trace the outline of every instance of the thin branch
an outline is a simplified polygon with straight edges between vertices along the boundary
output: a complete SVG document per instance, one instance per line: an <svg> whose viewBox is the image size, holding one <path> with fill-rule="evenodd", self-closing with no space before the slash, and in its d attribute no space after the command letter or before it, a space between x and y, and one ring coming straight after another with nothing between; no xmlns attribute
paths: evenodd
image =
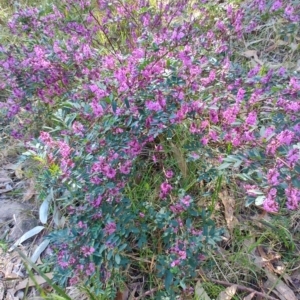
<svg viewBox="0 0 300 300"><path fill-rule="evenodd" d="M105 36L113 51L116 56L117 52L112 42L105 31L102 27L102 26L99 21L93 13L94 12L90 11L90 14L97 23L98 24L100 29Z"/></svg>
<svg viewBox="0 0 300 300"><path fill-rule="evenodd" d="M147 296L148 296L161 289L162 288L157 287L159 288L154 288L144 293L140 296L134 298L134 300L139 300L143 299Z"/></svg>

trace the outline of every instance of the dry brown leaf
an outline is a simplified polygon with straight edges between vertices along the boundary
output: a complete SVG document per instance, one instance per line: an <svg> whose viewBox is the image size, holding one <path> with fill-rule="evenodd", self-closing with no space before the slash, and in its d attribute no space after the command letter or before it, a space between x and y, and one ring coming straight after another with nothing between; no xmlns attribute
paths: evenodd
<svg viewBox="0 0 300 300"><path fill-rule="evenodd" d="M268 280L265 284L266 287L273 290L274 288L277 292L277 294L280 299L287 300L297 300L297 298L292 290L280 279L271 273L267 271L266 270L266 274L268 278Z"/></svg>
<svg viewBox="0 0 300 300"><path fill-rule="evenodd" d="M14 291L13 289L9 289L6 291L6 295L5 300L21 300L17 297L14 297Z"/></svg>
<svg viewBox="0 0 300 300"><path fill-rule="evenodd" d="M245 300L249 300L253 299L254 295L255 297L255 292L253 292L247 296L242 299Z"/></svg>
<svg viewBox="0 0 300 300"><path fill-rule="evenodd" d="M30 180L29 186L25 193L24 193L23 197L23 201L27 201L31 199L35 194L35 185L33 180Z"/></svg>
<svg viewBox="0 0 300 300"><path fill-rule="evenodd" d="M131 292L128 300L134 300L135 298L135 296L134 296L136 292L137 288L137 284L132 290L132 292Z"/></svg>
<svg viewBox="0 0 300 300"><path fill-rule="evenodd" d="M183 178L186 178L187 176L187 164L184 155L176 145L172 143L171 145L171 149L177 162L179 168L182 174Z"/></svg>
<svg viewBox="0 0 300 300"><path fill-rule="evenodd" d="M233 285L229 287L228 287L218 295L217 300L231 300L234 296L237 290L237 285Z"/></svg>
<svg viewBox="0 0 300 300"><path fill-rule="evenodd" d="M265 52L268 52L273 51L279 47L280 46L285 46L289 43L282 40L280 40L274 41L276 40L271 40L269 41L275 43L266 49L265 48Z"/></svg>
<svg viewBox="0 0 300 300"><path fill-rule="evenodd" d="M7 177L0 177L0 183L1 183L4 184L2 183L12 182L11 178Z"/></svg>
<svg viewBox="0 0 300 300"><path fill-rule="evenodd" d="M16 170L18 168L18 164L14 164L10 163L1 167L4 169L7 170Z"/></svg>
<svg viewBox="0 0 300 300"><path fill-rule="evenodd" d="M10 184L6 183L8 184L2 185L0 183L0 194L8 192L12 190L13 188Z"/></svg>
<svg viewBox="0 0 300 300"><path fill-rule="evenodd" d="M12 182L12 180L9 175L6 171L1 170L0 173L0 183L11 182Z"/></svg>
<svg viewBox="0 0 300 300"><path fill-rule="evenodd" d="M5 286L4 286L3 282L0 281L0 299L2 300L4 297L5 290Z"/></svg>
<svg viewBox="0 0 300 300"><path fill-rule="evenodd" d="M234 215L235 201L229 194L227 190L226 190L219 192L219 197L221 200L224 206L225 210L225 218L227 225L228 228L231 234L236 225L238 224L238 220L237 219Z"/></svg>
<svg viewBox="0 0 300 300"><path fill-rule="evenodd" d="M116 296L115 300L127 300L129 295L129 290L127 288L123 291L118 291Z"/></svg>
<svg viewBox="0 0 300 300"><path fill-rule="evenodd" d="M18 179L22 179L24 174L24 171L22 169L22 164L18 165L18 166L15 170L15 174Z"/></svg>
<svg viewBox="0 0 300 300"><path fill-rule="evenodd" d="M211 299L206 292L202 285L200 281L199 280L196 284L195 289L195 293L196 299L203 300L211 300Z"/></svg>
<svg viewBox="0 0 300 300"><path fill-rule="evenodd" d="M27 287L35 286L35 282L32 279L28 278L18 283L18 284L15 288L15 292L19 290L24 289ZM36 275L35 278L36 283L38 283L40 285L46 282L44 278L42 276ZM53 277L53 273L47 273L45 274L48 278L52 279Z"/></svg>
<svg viewBox="0 0 300 300"><path fill-rule="evenodd" d="M66 288L68 296L73 300L88 300L90 299L86 292L85 292L74 286L71 286ZM34 300L36 299L31 299ZM37 300L39 300L38 298Z"/></svg>
<svg viewBox="0 0 300 300"><path fill-rule="evenodd" d="M243 52L242 55L248 58L250 58L254 60L254 61L260 65L264 65L263 61L262 61L258 58L257 51L255 50L247 50Z"/></svg>

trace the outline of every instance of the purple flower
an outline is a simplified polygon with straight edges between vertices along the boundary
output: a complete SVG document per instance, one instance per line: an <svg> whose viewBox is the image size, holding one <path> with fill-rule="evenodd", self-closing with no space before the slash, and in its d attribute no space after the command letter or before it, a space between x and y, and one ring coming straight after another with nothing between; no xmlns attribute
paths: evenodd
<svg viewBox="0 0 300 300"><path fill-rule="evenodd" d="M146 106L149 110L154 111L161 111L162 109L162 108L159 102L157 101L146 101Z"/></svg>
<svg viewBox="0 0 300 300"><path fill-rule="evenodd" d="M273 185L275 186L279 184L278 177L280 176L279 172L275 169L270 169L268 172L267 179L269 184Z"/></svg>
<svg viewBox="0 0 300 300"><path fill-rule="evenodd" d="M59 266L63 269L66 269L69 265L69 263L65 261L58 261Z"/></svg>
<svg viewBox="0 0 300 300"><path fill-rule="evenodd" d="M172 190L172 186L167 182L163 182L160 187L161 191L160 196L161 198L165 198L171 191Z"/></svg>
<svg viewBox="0 0 300 300"><path fill-rule="evenodd" d="M94 253L95 249L92 247L86 246L82 246L81 248L82 254L83 252L84 257L87 257L93 254L91 253Z"/></svg>
<svg viewBox="0 0 300 300"><path fill-rule="evenodd" d="M294 167L296 163L297 163L300 158L300 150L297 148L293 148L295 149L290 149L287 155L287 159L290 166L290 167Z"/></svg>
<svg viewBox="0 0 300 300"><path fill-rule="evenodd" d="M273 4L271 8L271 11L275 11L279 10L282 6L282 1L280 0L276 0Z"/></svg>
<svg viewBox="0 0 300 300"><path fill-rule="evenodd" d="M165 173L166 178L169 179L173 177L174 176L174 172L171 170L167 170Z"/></svg>
<svg viewBox="0 0 300 300"><path fill-rule="evenodd" d="M81 122L75 121L72 126L72 128L75 134L79 134L77 135L82 136L85 134L83 134L84 130L84 126L80 123Z"/></svg>
<svg viewBox="0 0 300 300"><path fill-rule="evenodd" d="M279 208L279 204L276 202L276 198L277 190L275 188L271 188L269 192L266 199L264 200L263 205L264 210L271 213L275 213L278 212Z"/></svg>
<svg viewBox="0 0 300 300"><path fill-rule="evenodd" d="M95 264L93 263L89 263L89 264L85 272L87 276L88 276L92 275L95 271L96 267L95 269Z"/></svg>
<svg viewBox="0 0 300 300"><path fill-rule="evenodd" d="M246 91L244 89L240 88L239 88L236 98L236 102L239 103L243 100L244 96Z"/></svg>
<svg viewBox="0 0 300 300"><path fill-rule="evenodd" d="M180 202L186 206L187 207L189 207L192 201L192 200L191 196L188 195L184 196L184 197L180 199Z"/></svg>
<svg viewBox="0 0 300 300"><path fill-rule="evenodd" d="M291 210L295 210L298 209L300 200L300 190L296 188L288 187L285 192L286 193L287 201L287 208Z"/></svg>
<svg viewBox="0 0 300 300"><path fill-rule="evenodd" d="M278 76L283 77L286 73L286 69L283 67L281 67L278 71Z"/></svg>
<svg viewBox="0 0 300 300"><path fill-rule="evenodd" d="M281 132L277 135L277 140L279 141L281 145L285 144L286 145L290 145L294 136L294 133L292 131L288 130L285 130Z"/></svg>
<svg viewBox="0 0 300 300"><path fill-rule="evenodd" d="M102 170L103 174L107 177L111 179L113 179L116 175L116 170L114 170L111 166L107 165L108 166L104 166Z"/></svg>
<svg viewBox="0 0 300 300"><path fill-rule="evenodd" d="M257 118L257 113L253 111L254 112L250 112L247 117L246 120L246 124L250 125L252 126L256 124Z"/></svg>
<svg viewBox="0 0 300 300"><path fill-rule="evenodd" d="M102 198L103 197L99 196L97 198L92 201L92 206L96 208L99 207L102 201Z"/></svg>
<svg viewBox="0 0 300 300"><path fill-rule="evenodd" d="M105 233L108 235L109 235L113 234L116 230L116 223L112 221L111 221L107 223L104 229Z"/></svg>
<svg viewBox="0 0 300 300"><path fill-rule="evenodd" d="M175 214L179 214L183 212L184 210L185 212L185 209L182 204L178 203L175 204L170 206L170 210Z"/></svg>

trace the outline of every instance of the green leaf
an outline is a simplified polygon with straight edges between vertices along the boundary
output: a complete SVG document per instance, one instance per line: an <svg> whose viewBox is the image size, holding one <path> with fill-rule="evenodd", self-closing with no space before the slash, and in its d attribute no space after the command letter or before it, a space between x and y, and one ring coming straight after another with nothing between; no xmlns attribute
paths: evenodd
<svg viewBox="0 0 300 300"><path fill-rule="evenodd" d="M249 197L248 196L245 204L245 207L248 207L255 202L255 198L250 196Z"/></svg>
<svg viewBox="0 0 300 300"><path fill-rule="evenodd" d="M39 212L39 217L42 224L46 224L47 223L48 215L49 206L53 198L53 193L52 188L49 193L45 199L40 207Z"/></svg>
<svg viewBox="0 0 300 300"><path fill-rule="evenodd" d="M169 290L171 285L173 281L173 275L169 269L166 273L165 282L165 286L166 290Z"/></svg>
<svg viewBox="0 0 300 300"><path fill-rule="evenodd" d="M117 104L115 100L112 100L111 103L113 112L116 113L117 109Z"/></svg>
<svg viewBox="0 0 300 300"><path fill-rule="evenodd" d="M115 256L115 261L117 265L119 265L121 261L121 258L119 254L117 253Z"/></svg>
<svg viewBox="0 0 300 300"><path fill-rule="evenodd" d="M230 167L232 164L233 163L230 163L226 162L222 164L216 169L221 170L226 169Z"/></svg>
<svg viewBox="0 0 300 300"><path fill-rule="evenodd" d="M292 181L293 186L297 188L298 189L300 189L300 180L297 178L293 178Z"/></svg>
<svg viewBox="0 0 300 300"><path fill-rule="evenodd" d="M28 239L41 232L45 227L43 226L37 226L28 231L19 238L13 245L9 250L9 252L16 249L16 247L20 245L22 243Z"/></svg>

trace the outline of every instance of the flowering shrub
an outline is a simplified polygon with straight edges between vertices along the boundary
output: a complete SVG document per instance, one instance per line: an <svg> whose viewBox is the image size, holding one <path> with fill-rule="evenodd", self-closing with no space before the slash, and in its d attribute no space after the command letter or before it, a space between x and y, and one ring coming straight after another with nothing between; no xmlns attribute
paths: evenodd
<svg viewBox="0 0 300 300"><path fill-rule="evenodd" d="M1 46L1 67L4 72L1 88L12 90L8 101L1 104L9 119L21 115L23 122L15 135L21 137L31 124L43 125L37 146L31 146L31 154L43 156L46 180L45 189L56 188L57 205L66 209L69 217L69 228L51 234L58 265L55 273L74 284L88 276L97 293L132 259L131 253L139 253L148 247L152 253L157 275L164 278L165 288L171 296L179 294L178 288L186 288L185 281L194 276L205 250L220 240L221 231L215 229L207 211L200 209L192 194L178 176L179 170L172 170L165 149L169 146L176 131L183 126L188 128L189 141L185 147L188 161L202 161L199 182L205 175L220 177L225 172L240 180L240 187L246 190L248 205L255 202L269 212L277 212L281 206L297 210L300 197L299 174L300 143L299 109L300 82L299 75L283 68L273 69L258 64L252 68L236 63L231 41L257 31L262 23L273 14L282 16L289 27L299 21L299 6L277 1L271 5L264 1L252 1L248 10L228 4L215 12L215 18L211 16L212 5L184 0L156 5L149 1L117 1L100 0L94 5L87 0L65 1L61 4L42 10L31 8L18 11L9 23L11 33L20 36L20 45ZM135 175L149 170L150 161L159 167L153 173L159 180L159 191L154 188L153 202L146 198L133 203L125 189L134 182ZM155 150L151 158L143 153L149 148ZM210 162L203 162L203 157L210 157Z"/></svg>

